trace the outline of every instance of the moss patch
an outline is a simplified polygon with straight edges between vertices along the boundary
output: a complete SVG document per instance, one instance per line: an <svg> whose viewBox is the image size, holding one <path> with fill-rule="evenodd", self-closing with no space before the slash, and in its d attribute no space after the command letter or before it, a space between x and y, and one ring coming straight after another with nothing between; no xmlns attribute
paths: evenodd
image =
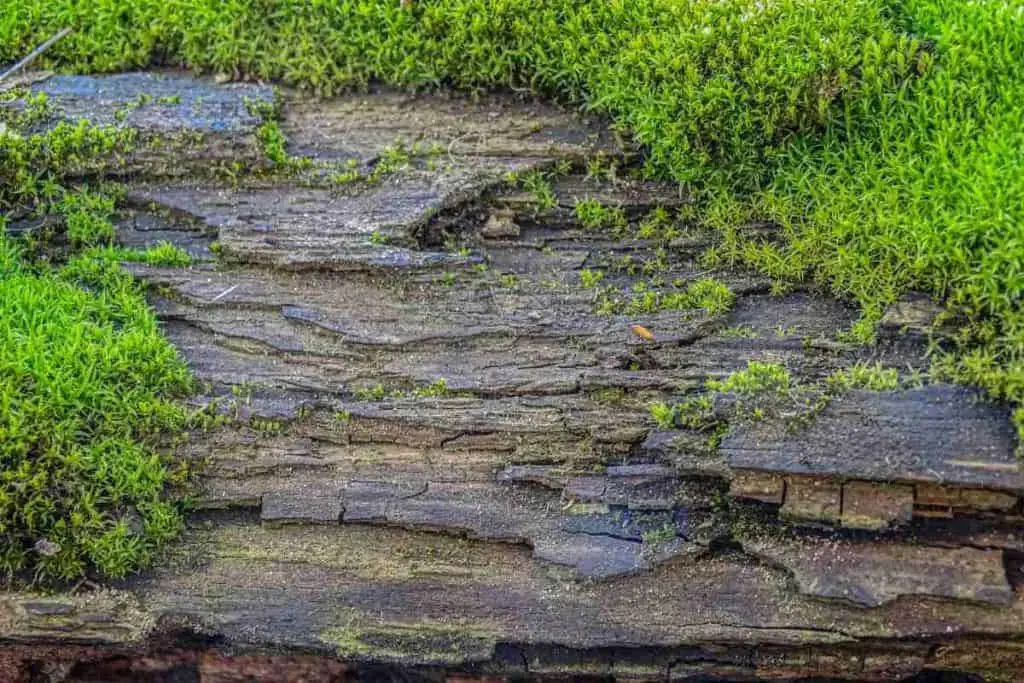
<svg viewBox="0 0 1024 683"><path fill-rule="evenodd" d="M72 579L91 569L116 578L146 564L159 546L179 532L180 515L166 497L169 470L153 448L161 434L185 428L189 415L171 399L188 391L192 383L186 367L160 333L155 319L131 278L112 261L80 256L57 271L36 271L22 262L11 240L0 238L0 459L0 532L0 569L10 572L32 569L39 579Z"/></svg>
<svg viewBox="0 0 1024 683"><path fill-rule="evenodd" d="M497 637L478 627L460 627L455 625L424 623L420 624L400 624L364 627L347 626L328 629L320 634L321 640L335 646L339 655L347 657L364 657L380 660L416 664L463 664L468 661L486 661L492 657Z"/></svg>
<svg viewBox="0 0 1024 683"><path fill-rule="evenodd" d="M132 132L93 127L86 122L59 125L46 132L30 133L39 115L32 109L4 114L9 128L0 135L0 329L0 572L43 582L74 579L88 572L117 578L146 565L162 545L181 530L180 513L168 497L168 486L176 477L156 449L168 434L182 431L192 419L174 399L192 389L188 369L162 335L136 283L116 264L119 258L182 263L183 255L165 245L142 253L108 247L114 231L109 219L119 195L115 187L69 187L62 178L100 169L130 148ZM5 234L7 215L57 218L56 227L17 241ZM61 232L71 251L49 248ZM68 260L55 266L50 252Z"/></svg>

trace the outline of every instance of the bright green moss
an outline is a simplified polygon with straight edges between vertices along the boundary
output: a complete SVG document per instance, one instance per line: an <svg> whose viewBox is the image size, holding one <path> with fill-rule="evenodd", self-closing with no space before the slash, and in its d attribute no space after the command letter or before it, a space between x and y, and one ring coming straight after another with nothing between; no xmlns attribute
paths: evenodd
<svg viewBox="0 0 1024 683"><path fill-rule="evenodd" d="M534 198L535 206L538 211L542 211L551 209L558 205L558 201L550 181L546 174L538 171L534 171L526 174L519 180L523 188L530 192Z"/></svg>
<svg viewBox="0 0 1024 683"><path fill-rule="evenodd" d="M35 273L23 266L12 241L0 237L0 434L0 570L11 572L32 569L39 580L72 579L89 570L118 577L149 562L157 548L178 532L181 517L166 498L167 468L153 448L162 434L185 428L189 416L172 399L187 392L192 384L186 367L160 333L156 321L131 278L110 261L80 256L56 273Z"/></svg>
<svg viewBox="0 0 1024 683"><path fill-rule="evenodd" d="M659 428L668 430L675 427L676 410L675 407L664 402L654 402L649 407L649 411L652 418Z"/></svg>
<svg viewBox="0 0 1024 683"><path fill-rule="evenodd" d="M899 388L899 372L893 368L885 368L879 363L873 365L864 363L858 363L850 367L834 372L826 379L826 384L831 393L853 389L866 389L874 391L891 391Z"/></svg>
<svg viewBox="0 0 1024 683"><path fill-rule="evenodd" d="M603 271L586 268L580 271L579 276L581 287L588 289L593 289L597 288L604 277Z"/></svg>
<svg viewBox="0 0 1024 683"><path fill-rule="evenodd" d="M115 235L110 219L120 192L114 187L68 187L62 179L101 170L130 148L132 133L90 126L87 122L60 124L47 132L27 133L38 120L36 111L7 118L10 127L0 138L0 211L59 216L72 248L92 247L57 269L34 257L46 250L46 232L20 243L5 235L5 219L0 214L0 572L45 582L74 579L88 572L118 578L149 563L159 548L181 530L181 516L168 497L168 485L175 477L157 450L167 436L188 427L192 417L174 400L191 389L191 377L183 362L164 338L138 287L115 261L127 251L106 246ZM143 259L168 259L168 249L157 249Z"/></svg>
<svg viewBox="0 0 1024 683"><path fill-rule="evenodd" d="M732 373L723 380L711 380L707 382L708 389L718 392L729 392L741 395L772 394L783 395L789 391L791 384L791 376L788 370L781 364L756 361L750 361L745 369Z"/></svg>
<svg viewBox="0 0 1024 683"><path fill-rule="evenodd" d="M602 230L608 230L614 235L622 236L627 226L627 218L622 208L606 206L596 200L585 199L576 201L573 213L584 229L593 231Z"/></svg>
<svg viewBox="0 0 1024 683"><path fill-rule="evenodd" d="M735 301L735 294L723 283L713 278L704 278L687 284L684 289L663 291L651 288L642 282L634 283L631 297L624 307L624 312L629 315L636 315L666 310L690 311L703 309L708 315L722 315L731 309Z"/></svg>
<svg viewBox="0 0 1024 683"><path fill-rule="evenodd" d="M120 260L141 262L157 266L182 267L192 265L192 257L180 247L165 241L143 250L117 250L117 256Z"/></svg>

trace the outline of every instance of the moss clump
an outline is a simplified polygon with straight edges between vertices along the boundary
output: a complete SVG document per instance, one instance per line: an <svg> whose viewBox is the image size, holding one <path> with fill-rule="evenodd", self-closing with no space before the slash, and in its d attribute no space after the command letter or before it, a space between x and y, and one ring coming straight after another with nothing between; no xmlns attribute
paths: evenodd
<svg viewBox="0 0 1024 683"><path fill-rule="evenodd" d="M687 285L682 297L682 308L703 309L709 315L720 315L730 311L735 301L735 294L727 285L713 278L703 278Z"/></svg>
<svg viewBox="0 0 1024 683"><path fill-rule="evenodd" d="M603 271L586 268L580 271L579 276L581 286L586 289L594 289L598 287L605 275Z"/></svg>
<svg viewBox="0 0 1024 683"><path fill-rule="evenodd" d="M7 129L0 137L0 323L0 572L45 582L74 579L88 572L117 578L146 565L161 546L178 533L182 519L166 488L177 477L157 451L167 435L183 430L193 419L174 399L191 390L191 374L163 336L138 287L116 261L129 253L106 246L115 232L109 220L119 195L115 187L69 187L62 178L103 171L131 148L132 132L95 127L85 122L59 124L44 132L32 132L41 114L31 105L19 114L5 116ZM56 231L17 241L5 234L6 215L58 216L73 253L64 265L51 266L46 242ZM158 249L139 258L157 260L169 258L168 249Z"/></svg>
<svg viewBox="0 0 1024 683"><path fill-rule="evenodd" d="M675 428L676 422L676 411L675 407L664 402L654 402L649 407L649 411L651 416L659 428L667 430Z"/></svg>
<svg viewBox="0 0 1024 683"><path fill-rule="evenodd" d="M414 396L423 398L434 397L442 397L450 395L452 392L448 389L446 380L442 378L428 385L415 388L412 392Z"/></svg>
<svg viewBox="0 0 1024 683"><path fill-rule="evenodd" d="M131 249L116 247L107 247L89 252L93 256L127 262L138 262L156 266L179 267L190 266L193 262L192 258L184 249L165 241L163 241L153 246L145 249Z"/></svg>
<svg viewBox="0 0 1024 683"><path fill-rule="evenodd" d="M662 242L669 242L682 234L666 209L660 206L655 208L640 222L635 235L640 239Z"/></svg>
<svg viewBox="0 0 1024 683"><path fill-rule="evenodd" d="M607 230L618 237L623 235L628 225L625 213L621 208L607 206L596 200L587 199L575 201L574 214L584 229L592 231Z"/></svg>
<svg viewBox="0 0 1024 683"><path fill-rule="evenodd" d="M642 542L646 548L653 550L659 549L674 540L677 536L677 528L675 524L671 522L666 522L661 526L648 529L642 532Z"/></svg>
<svg viewBox="0 0 1024 683"><path fill-rule="evenodd" d="M666 290L661 290L650 287L645 282L638 282L633 285L631 298L624 303L614 303L615 295L610 291L602 292L604 301L599 302L605 312L615 312L619 309L628 315L637 315L669 310L688 311L703 310L709 315L722 315L731 309L735 301L735 294L723 283L713 278L704 278L687 284L683 289L674 288Z"/></svg>
<svg viewBox="0 0 1024 683"><path fill-rule="evenodd" d="M858 363L850 367L834 372L827 378L826 385L831 394L852 389L866 389L874 391L891 391L900 388L899 373L895 368L884 368L879 362L873 365L864 363Z"/></svg>
<svg viewBox="0 0 1024 683"><path fill-rule="evenodd" d="M191 389L188 369L161 335L155 319L133 281L110 260L79 256L57 271L37 270L24 263L13 241L0 237L0 463L0 569L10 573L31 569L39 580L69 580L91 570L116 578L146 564L159 546L177 534L182 520L166 496L167 466L153 448L163 434L184 429L190 418L173 399Z"/></svg>
<svg viewBox="0 0 1024 683"><path fill-rule="evenodd" d="M756 361L750 361L745 369L730 374L723 380L709 380L706 385L711 391L734 393L748 396L766 393L780 395L787 393L791 387L791 376L788 370L781 364Z"/></svg>
<svg viewBox="0 0 1024 683"><path fill-rule="evenodd" d="M525 174L519 181L522 187L533 195L533 197L536 211L543 211L551 209L558 205L558 200L555 194L548 174L537 171Z"/></svg>

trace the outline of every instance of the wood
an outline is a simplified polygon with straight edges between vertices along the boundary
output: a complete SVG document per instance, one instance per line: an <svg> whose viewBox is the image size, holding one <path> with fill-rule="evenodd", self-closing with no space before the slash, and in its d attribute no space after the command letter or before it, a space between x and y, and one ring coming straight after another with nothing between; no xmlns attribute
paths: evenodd
<svg viewBox="0 0 1024 683"><path fill-rule="evenodd" d="M704 431L657 431L647 409L652 401L677 403L752 360L782 362L805 385L871 354L896 367L924 367L923 345L867 349L803 342L831 339L858 315L839 302L803 292L771 297L766 279L743 273L714 273L738 294L735 309L720 319L668 310L633 319L596 313L593 292L579 287L579 268L603 268L607 283L625 289L638 277L607 267L608 260L653 260L658 245L586 232L572 220L573 199L586 196L618 205L634 220L654 206L684 204L675 187L624 179L612 184L572 174L554 183L557 207L540 213L523 192L501 184L507 172L542 169L598 153L622 156L605 131L551 105L502 97L416 96L384 91L316 102L288 94L282 122L291 153L313 155L325 174L227 178L211 171L228 162L264 170L245 98L270 98L268 87L143 74L90 78L57 76L39 84L64 115L106 120L141 94L183 94L180 105L143 105L124 118L148 144L101 172L128 180L127 207L119 218L118 240L133 247L171 240L197 257L189 269L126 265L146 285L162 325L205 389L192 400L230 417L223 428L187 436L177 455L203 463L197 506L184 537L152 571L97 589L43 596L9 589L0 595L0 674L15 682L46 668L54 680L181 679L336 680L352 675L417 674L489 680L513 676L614 676L630 680L680 680L696 675L754 681L820 676L889 682L942 666L1011 679L1024 676L1018 497L1022 488L1005 407L980 403L965 389L940 385L894 393L849 392L798 431L775 419L734 424L715 450ZM351 159L368 170L397 136L440 148L375 183L330 184L324 177ZM696 232L667 250L664 280L706 278L698 257L715 236ZM636 337L629 323L657 331L655 342ZM924 508L947 510L947 518L921 518Z"/></svg>

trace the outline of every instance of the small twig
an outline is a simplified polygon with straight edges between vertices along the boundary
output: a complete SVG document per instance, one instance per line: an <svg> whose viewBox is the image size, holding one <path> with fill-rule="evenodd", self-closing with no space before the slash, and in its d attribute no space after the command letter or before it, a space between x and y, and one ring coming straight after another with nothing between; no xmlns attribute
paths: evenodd
<svg viewBox="0 0 1024 683"><path fill-rule="evenodd" d="M60 39L71 33L72 29L70 27L62 29L37 47L25 57L0 75L0 83L25 68Z"/></svg>
<svg viewBox="0 0 1024 683"><path fill-rule="evenodd" d="M240 285L236 284L223 291L219 294L211 299L211 302L217 301L229 294L236 289Z"/></svg>

